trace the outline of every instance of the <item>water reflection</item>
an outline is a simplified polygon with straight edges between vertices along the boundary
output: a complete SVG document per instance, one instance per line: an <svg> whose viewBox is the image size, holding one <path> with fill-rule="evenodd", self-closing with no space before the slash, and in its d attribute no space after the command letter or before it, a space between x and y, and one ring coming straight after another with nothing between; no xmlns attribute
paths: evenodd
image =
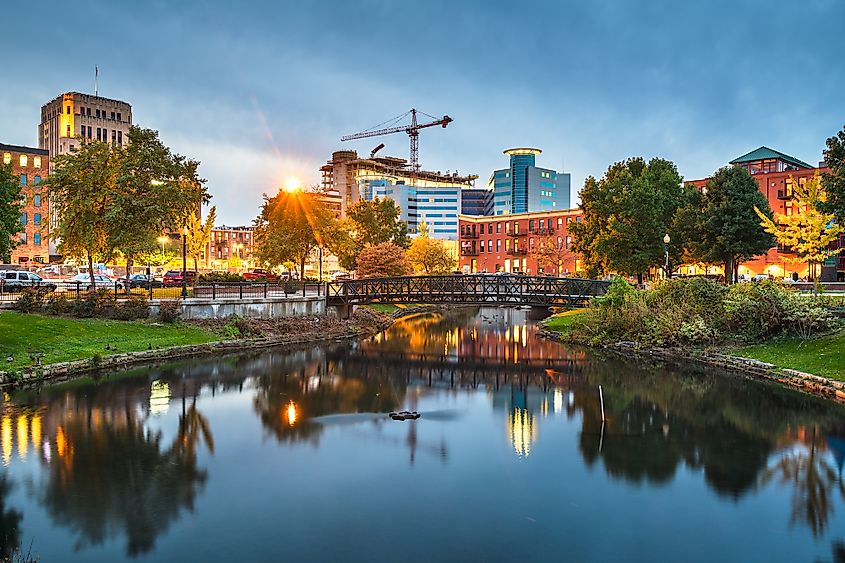
<svg viewBox="0 0 845 563"><path fill-rule="evenodd" d="M492 447L524 467L576 458L589 472L584 487L606 487L608 483L651 491L677 483L681 471L695 475L713 494L734 504L778 489L791 492L791 513L783 513L783 522L827 542L835 559L843 548L827 535L836 513L845 503L842 474L845 451L845 418L840 407L786 390L702 371L656 366L597 355L535 338L536 328L523 311L500 309L462 309L411 316L372 340L356 344L246 354L201 362L185 362L123 375L119 380L67 385L5 398L0 416L0 452L7 472L37 464L21 482L27 494L14 496L20 506L11 505L12 477L0 479L0 526L5 548L20 542L24 514L41 506L56 527L70 532L81 552L119 540L128 556L166 557L155 550L157 540L172 527L186 532L179 520L196 510L215 471L226 477L225 461L236 455L235 466L243 475L243 487L284 487L281 483L250 482L253 466L269 463L275 450L286 451L285 466L318 456L337 464L338 435L358 452L383 452L368 471L378 472L378 462L411 472L434 461L443 471L487 452L486 432L496 435ZM420 421L391 422L382 413L403 409L423 411ZM486 405L474 416L491 416L491 425L467 415L473 403ZM563 450L559 427L572 429L573 442ZM471 469L480 484L497 465ZM598 389L603 388L604 420ZM305 466L300 471L315 472L316 466ZM591 480L603 475L601 486Z"/></svg>

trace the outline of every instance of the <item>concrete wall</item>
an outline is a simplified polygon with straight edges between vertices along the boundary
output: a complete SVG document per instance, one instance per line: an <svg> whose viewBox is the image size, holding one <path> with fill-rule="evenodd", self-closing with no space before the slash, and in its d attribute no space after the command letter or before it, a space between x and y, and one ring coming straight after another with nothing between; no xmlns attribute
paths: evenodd
<svg viewBox="0 0 845 563"><path fill-rule="evenodd" d="M288 298L261 298L237 300L216 299L188 299L182 302L182 318L189 319L223 318L234 315L246 318L272 318L288 316L305 316L326 314L326 302L324 297L290 297ZM152 301L150 308L152 317L156 316L159 308L158 301Z"/></svg>

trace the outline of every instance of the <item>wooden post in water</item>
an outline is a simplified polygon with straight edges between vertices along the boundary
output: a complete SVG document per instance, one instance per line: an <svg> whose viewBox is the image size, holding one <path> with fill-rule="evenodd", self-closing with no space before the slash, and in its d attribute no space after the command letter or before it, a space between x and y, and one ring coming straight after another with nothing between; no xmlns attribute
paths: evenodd
<svg viewBox="0 0 845 563"><path fill-rule="evenodd" d="M605 413L603 397L603 390L601 385L599 385L598 388L600 397L601 413L601 418L603 424L606 420Z"/></svg>

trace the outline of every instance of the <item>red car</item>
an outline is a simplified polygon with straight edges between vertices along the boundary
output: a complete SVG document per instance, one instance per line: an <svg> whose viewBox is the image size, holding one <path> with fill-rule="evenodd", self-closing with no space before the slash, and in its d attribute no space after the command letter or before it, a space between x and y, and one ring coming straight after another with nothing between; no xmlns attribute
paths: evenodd
<svg viewBox="0 0 845 563"><path fill-rule="evenodd" d="M249 272L243 273L243 278L247 280L260 281L277 281L280 279L276 274L269 270L263 269L254 269Z"/></svg>
<svg viewBox="0 0 845 563"><path fill-rule="evenodd" d="M182 270L172 270L165 273L163 280L163 285L166 287L182 286ZM185 272L187 285L193 285L196 280L196 272L189 270Z"/></svg>

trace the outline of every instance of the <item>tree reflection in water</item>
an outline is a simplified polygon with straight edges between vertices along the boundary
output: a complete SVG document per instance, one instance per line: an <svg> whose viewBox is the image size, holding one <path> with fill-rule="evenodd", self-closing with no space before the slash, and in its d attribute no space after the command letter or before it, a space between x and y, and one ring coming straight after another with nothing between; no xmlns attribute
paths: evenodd
<svg viewBox="0 0 845 563"><path fill-rule="evenodd" d="M7 475L3 474L0 478L0 561L6 561L20 544L20 524L23 517L22 513L11 508L6 508L6 498L11 491L12 485Z"/></svg>

